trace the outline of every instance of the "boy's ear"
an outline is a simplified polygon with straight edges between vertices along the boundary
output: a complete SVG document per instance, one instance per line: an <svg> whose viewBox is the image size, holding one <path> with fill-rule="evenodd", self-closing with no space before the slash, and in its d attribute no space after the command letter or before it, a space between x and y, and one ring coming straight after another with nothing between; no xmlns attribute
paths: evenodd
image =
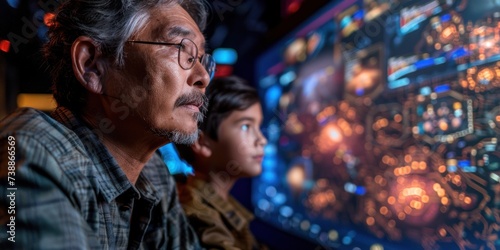
<svg viewBox="0 0 500 250"><path fill-rule="evenodd" d="M206 158L210 157L212 153L211 144L212 144L210 138L207 137L204 133L200 131L199 137L191 147L195 153L202 156Z"/></svg>
<svg viewBox="0 0 500 250"><path fill-rule="evenodd" d="M102 54L92 39L85 36L81 36L76 38L71 47L71 58L73 71L78 81L90 92L98 94L102 94L103 86L102 78L104 74L104 64L105 62L102 57Z"/></svg>

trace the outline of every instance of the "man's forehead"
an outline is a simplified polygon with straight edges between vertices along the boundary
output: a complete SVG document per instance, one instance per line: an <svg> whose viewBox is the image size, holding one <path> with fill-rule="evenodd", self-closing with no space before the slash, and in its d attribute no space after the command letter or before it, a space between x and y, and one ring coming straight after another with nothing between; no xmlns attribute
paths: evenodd
<svg viewBox="0 0 500 250"><path fill-rule="evenodd" d="M164 27L160 30L158 34L153 34L157 37L162 40L166 41L170 41L178 37L184 38L188 38L195 42L198 46L201 46L200 49L205 49L206 47L206 42L204 37L202 33L200 31L197 36L197 32L191 29L181 25L173 25L175 26Z"/></svg>
<svg viewBox="0 0 500 250"><path fill-rule="evenodd" d="M194 41L199 46L199 49L205 49L205 39L198 27L196 23L186 11L181 6L177 5L173 8L171 7L167 9L160 8L153 10L152 17L149 23L151 26L151 34L154 39L158 39L160 41L167 41L172 42L176 37L184 38L188 38Z"/></svg>

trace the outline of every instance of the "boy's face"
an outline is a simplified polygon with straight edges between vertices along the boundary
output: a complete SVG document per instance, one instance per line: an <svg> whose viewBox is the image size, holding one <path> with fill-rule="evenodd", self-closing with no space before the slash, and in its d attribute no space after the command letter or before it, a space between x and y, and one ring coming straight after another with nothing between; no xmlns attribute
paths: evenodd
<svg viewBox="0 0 500 250"><path fill-rule="evenodd" d="M212 166L217 167L219 171L226 171L232 177L252 177L260 174L262 169L262 161L264 153L264 147L267 141L261 132L260 127L263 118L260 103L257 102L245 110L239 111L234 111L226 118L222 121L218 128L218 140L212 142Z"/></svg>

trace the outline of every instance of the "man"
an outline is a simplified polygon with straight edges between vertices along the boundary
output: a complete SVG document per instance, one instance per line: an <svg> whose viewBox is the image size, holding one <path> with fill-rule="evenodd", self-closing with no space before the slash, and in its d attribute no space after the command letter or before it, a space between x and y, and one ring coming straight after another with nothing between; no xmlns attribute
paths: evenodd
<svg viewBox="0 0 500 250"><path fill-rule="evenodd" d="M69 0L60 6L50 26L48 43L44 48L54 81L54 96L59 106L50 116L33 109L20 109L0 122L0 187L1 249L49 249L197 249L198 242L179 205L174 182L156 151L159 147L170 142L191 144L197 137L197 123L201 121L205 107L204 91L213 73L215 64L211 56L204 51L205 40L201 32L205 24L206 10L202 2L195 0L135 1L131 0L75 1Z"/></svg>

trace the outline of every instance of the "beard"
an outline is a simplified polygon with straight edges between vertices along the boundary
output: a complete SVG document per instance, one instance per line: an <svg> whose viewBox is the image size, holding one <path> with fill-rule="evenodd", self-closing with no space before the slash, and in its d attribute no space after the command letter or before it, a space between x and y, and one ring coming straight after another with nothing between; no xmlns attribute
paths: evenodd
<svg viewBox="0 0 500 250"><path fill-rule="evenodd" d="M192 132L182 131L180 130L168 131L151 127L150 129L155 136L163 137L167 138L170 142L177 144L192 145L198 139L199 135L199 129L196 129L196 130ZM196 119L197 122L200 123L203 121L204 115L202 112L198 112L193 115L193 119Z"/></svg>
<svg viewBox="0 0 500 250"><path fill-rule="evenodd" d="M199 128L191 132L179 130L168 131L161 129L154 128L153 126L150 126L150 130L157 136L167 138L171 142L177 144L192 145L198 139L199 133ZM197 123L198 125L202 123L204 118L207 111L208 103L208 99L203 93L198 91L194 91L189 94L185 95L179 97L175 104L176 107L181 106L185 104L194 102L201 103L200 112L193 113L193 118Z"/></svg>

